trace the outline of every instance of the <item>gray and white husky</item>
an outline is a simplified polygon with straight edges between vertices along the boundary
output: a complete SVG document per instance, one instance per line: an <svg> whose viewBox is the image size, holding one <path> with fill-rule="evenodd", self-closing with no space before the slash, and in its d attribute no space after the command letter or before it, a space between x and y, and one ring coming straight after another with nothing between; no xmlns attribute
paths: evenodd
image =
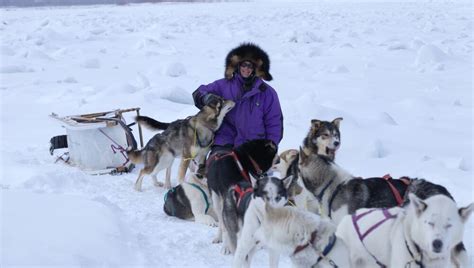
<svg viewBox="0 0 474 268"><path fill-rule="evenodd" d="M308 147L305 142L300 150L298 164L299 176L302 180L306 189L316 198L319 203L320 208L319 210L320 214L332 218L337 225L345 215L354 213L357 209L364 208L376 208L393 207L401 204L399 199L404 202L408 201L406 197L409 192L413 193L423 200L434 195L441 194L453 199L445 187L435 184L423 179L410 178L406 177L403 179L386 179L381 177L365 178L355 177L340 167L333 161L333 157L327 155L326 150L315 150ZM464 263L467 258L465 249L462 243L454 250L453 255L458 263ZM318 133L317 129L318 125L312 124L310 132Z"/></svg>
<svg viewBox="0 0 474 268"><path fill-rule="evenodd" d="M163 169L167 169L164 187L170 190L171 186L170 178L171 176L171 167L175 158L181 158L178 174L178 179L180 183L184 182L185 175L192 158L196 159L199 164L203 165L207 154L214 140L215 133L219 128L222 123L225 116L236 104L232 101L219 98L214 101L204 106L196 115L169 123L160 122L148 117L141 116L137 118L137 122L155 130L165 130L157 134L149 140L145 147L140 150L127 149L127 155L134 164L143 163L143 166L135 183L135 189L140 192L142 188L142 182L145 175L151 175L154 182L155 186L163 186L163 184L157 180L157 173Z"/></svg>
<svg viewBox="0 0 474 268"><path fill-rule="evenodd" d="M239 238L233 262L233 268L244 267L249 267L253 256L258 247L264 247L269 251L270 261L270 267L277 267L279 255L289 256L294 267L348 267L349 263L349 255L346 246L342 240L337 240L335 236L336 226L328 219L323 219L319 215L290 206L280 207L270 200L265 198L254 199L245 214L243 229Z"/></svg>

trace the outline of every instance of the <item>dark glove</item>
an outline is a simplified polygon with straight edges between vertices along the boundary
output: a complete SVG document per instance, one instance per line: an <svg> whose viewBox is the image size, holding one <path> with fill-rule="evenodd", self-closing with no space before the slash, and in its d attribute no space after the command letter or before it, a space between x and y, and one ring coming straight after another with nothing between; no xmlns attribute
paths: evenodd
<svg viewBox="0 0 474 268"><path fill-rule="evenodd" d="M216 103L217 102L222 98L214 94L210 93L209 93L204 96L203 95L202 101L204 105L208 105L214 102Z"/></svg>

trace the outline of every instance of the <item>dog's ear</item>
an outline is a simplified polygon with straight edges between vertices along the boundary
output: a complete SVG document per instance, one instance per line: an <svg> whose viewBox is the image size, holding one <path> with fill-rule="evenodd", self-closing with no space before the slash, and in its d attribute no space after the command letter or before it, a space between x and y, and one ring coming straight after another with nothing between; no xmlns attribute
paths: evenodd
<svg viewBox="0 0 474 268"><path fill-rule="evenodd" d="M474 208L474 203L472 203L466 207L460 208L458 211L459 214L464 224L467 220L468 220Z"/></svg>
<svg viewBox="0 0 474 268"><path fill-rule="evenodd" d="M293 180L294 176L290 175L292 176L289 176L285 178L282 179L283 184L285 188L286 189L288 190Z"/></svg>
<svg viewBox="0 0 474 268"><path fill-rule="evenodd" d="M298 158L300 158L300 162L303 163L305 163L309 155L308 152L305 151L305 148L304 150L301 146L299 152L300 157Z"/></svg>
<svg viewBox="0 0 474 268"><path fill-rule="evenodd" d="M428 205L414 194L413 193L409 193L409 198L411 205L412 203L416 213L416 214L418 217L426 210L427 206Z"/></svg>
<svg viewBox="0 0 474 268"><path fill-rule="evenodd" d="M333 126L334 124L339 130L340 122L341 121L344 119L341 117L339 117L335 119L332 121Z"/></svg>
<svg viewBox="0 0 474 268"><path fill-rule="evenodd" d="M311 131L314 132L315 132L321 127L322 121L321 121L317 119L312 119L311 122Z"/></svg>
<svg viewBox="0 0 474 268"><path fill-rule="evenodd" d="M253 177L253 176L249 171L249 174L251 182L253 188L256 189L258 185L258 178Z"/></svg>

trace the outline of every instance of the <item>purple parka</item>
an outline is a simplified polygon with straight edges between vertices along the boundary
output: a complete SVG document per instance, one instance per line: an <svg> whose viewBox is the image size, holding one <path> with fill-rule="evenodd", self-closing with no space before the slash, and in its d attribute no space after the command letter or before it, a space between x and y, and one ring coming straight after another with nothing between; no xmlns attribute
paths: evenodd
<svg viewBox="0 0 474 268"><path fill-rule="evenodd" d="M201 85L193 95L200 98L204 96L208 93L211 93L233 101L236 103L233 109L226 115L220 128L216 133L214 143L216 145L226 145L230 144L236 147L249 140L256 139L267 139L272 140L277 146L283 137L283 117L277 93L274 89L267 84L260 78L256 77L251 89L244 94L243 88L244 80L239 74L234 74L233 79L221 79L207 85Z"/></svg>

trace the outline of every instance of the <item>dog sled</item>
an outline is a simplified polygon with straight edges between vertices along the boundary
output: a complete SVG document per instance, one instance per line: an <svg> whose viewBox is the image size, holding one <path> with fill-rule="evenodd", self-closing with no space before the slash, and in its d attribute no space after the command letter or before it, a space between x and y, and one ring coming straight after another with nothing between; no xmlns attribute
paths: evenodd
<svg viewBox="0 0 474 268"><path fill-rule="evenodd" d="M55 156L55 150L62 149L67 150L58 156L55 162L62 161L72 166L75 166L90 174L118 174L131 171L134 166L128 158L126 152L127 148L137 149L137 143L133 135L131 126L136 123L126 124L123 113L134 112L138 115L140 108L131 108L129 109L119 109L111 111L77 115L63 116L62 117L54 113L49 116L58 121L66 130L66 135L53 136L50 141L50 154ZM142 129L138 126L140 144L143 148Z"/></svg>

